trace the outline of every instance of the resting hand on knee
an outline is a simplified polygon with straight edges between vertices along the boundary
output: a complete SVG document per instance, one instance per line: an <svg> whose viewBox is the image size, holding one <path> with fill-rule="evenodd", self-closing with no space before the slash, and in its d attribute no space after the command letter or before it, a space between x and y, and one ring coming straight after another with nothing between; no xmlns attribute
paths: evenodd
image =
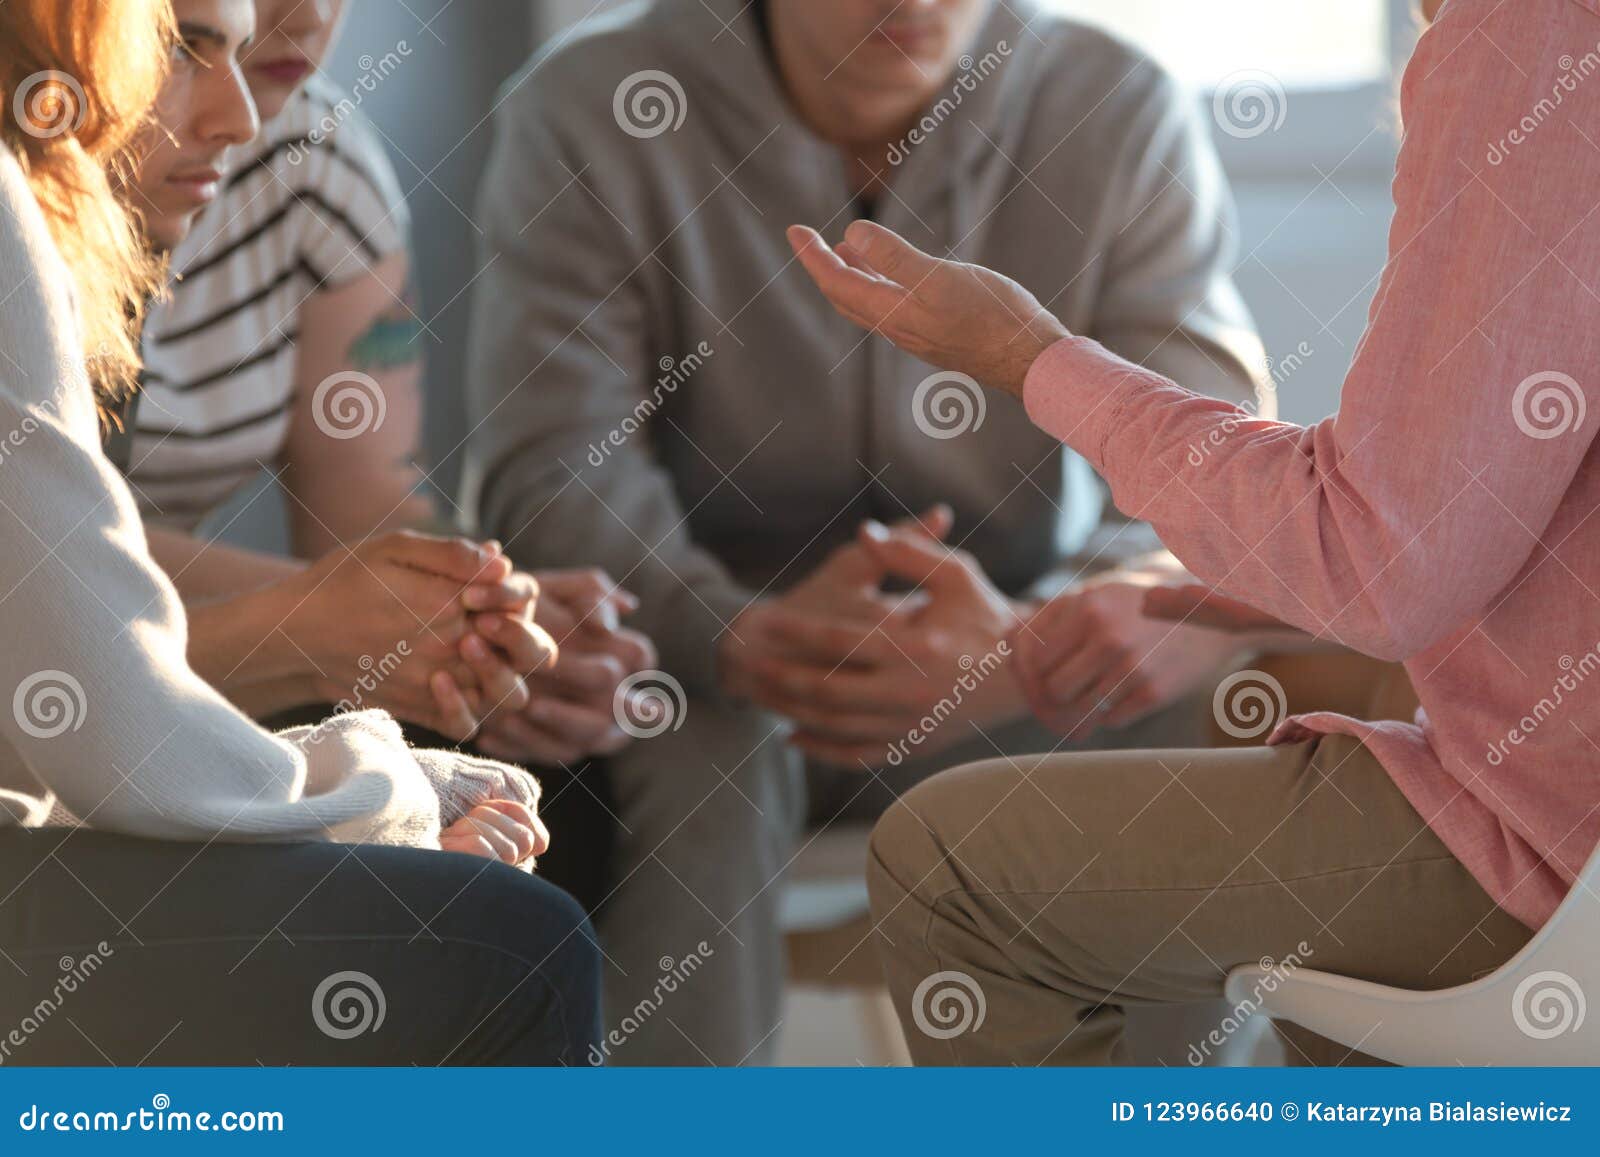
<svg viewBox="0 0 1600 1157"><path fill-rule="evenodd" d="M521 803L509 800L492 800L477 806L441 833L440 841L442 850L495 859L510 865L528 865L549 847L549 834L535 812Z"/></svg>

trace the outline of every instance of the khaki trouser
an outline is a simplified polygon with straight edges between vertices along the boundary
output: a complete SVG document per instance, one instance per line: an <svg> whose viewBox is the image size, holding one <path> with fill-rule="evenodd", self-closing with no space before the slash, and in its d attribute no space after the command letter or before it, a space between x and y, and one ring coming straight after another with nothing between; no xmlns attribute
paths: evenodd
<svg viewBox="0 0 1600 1157"><path fill-rule="evenodd" d="M887 812L874 833L869 877L879 948L913 1057L920 1064L1114 1064L1128 1061L1122 1038L1124 1005L1138 1002L1191 1002L1218 998L1229 967L1266 958L1408 988L1441 988L1464 982L1502 964L1528 940L1530 931L1496 906L1433 834L1366 749L1349 737L1331 736L1314 743L1226 750L1100 752L993 760L957 768L914 788ZM1217 1045L1209 1033L1194 1049L1203 1056Z"/></svg>

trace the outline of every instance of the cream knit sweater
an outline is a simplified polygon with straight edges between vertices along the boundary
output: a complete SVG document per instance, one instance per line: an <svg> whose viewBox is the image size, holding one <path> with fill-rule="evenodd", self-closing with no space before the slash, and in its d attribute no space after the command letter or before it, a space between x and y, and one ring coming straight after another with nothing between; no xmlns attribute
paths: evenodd
<svg viewBox="0 0 1600 1157"><path fill-rule="evenodd" d="M394 720L381 711L338 716L317 728L271 735L233 708L187 666L185 613L169 580L152 562L131 493L101 452L97 419L84 366L71 280L15 155L0 144L0 635L0 825L38 826L63 809L93 828L140 836L186 840L283 841L311 838L438 848L442 808L431 780L448 787L455 774L450 755L409 751Z"/></svg>

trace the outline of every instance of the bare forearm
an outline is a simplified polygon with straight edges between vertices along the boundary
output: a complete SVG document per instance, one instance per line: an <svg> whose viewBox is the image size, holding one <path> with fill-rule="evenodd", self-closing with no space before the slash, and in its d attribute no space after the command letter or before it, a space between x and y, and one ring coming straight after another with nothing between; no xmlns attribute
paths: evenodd
<svg viewBox="0 0 1600 1157"><path fill-rule="evenodd" d="M258 718L319 700L318 673L312 661L292 639L286 628L296 601L293 591L280 583L257 591L187 605L189 626L188 657L192 668L240 709Z"/></svg>
<svg viewBox="0 0 1600 1157"><path fill-rule="evenodd" d="M298 573L304 566L298 561L267 553L208 541L188 533L146 525L150 553L173 582L186 605L230 597L261 589Z"/></svg>

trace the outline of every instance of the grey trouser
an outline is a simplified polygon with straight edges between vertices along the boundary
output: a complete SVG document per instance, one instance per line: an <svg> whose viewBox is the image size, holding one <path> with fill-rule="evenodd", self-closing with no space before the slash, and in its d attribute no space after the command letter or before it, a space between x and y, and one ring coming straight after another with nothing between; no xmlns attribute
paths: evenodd
<svg viewBox="0 0 1600 1157"><path fill-rule="evenodd" d="M690 699L680 729L637 743L609 763L621 829L617 886L593 914L605 954L607 1063L631 1065L767 1064L775 1057L787 960L778 915L783 871L794 854L808 814L807 773L777 718L758 711L705 699ZM1057 748L1061 740L1030 721L972 737L940 755L873 774L863 769L814 776L824 797L822 822L876 818L901 790L958 762ZM1093 737L1098 746L1186 746L1200 743L1210 704L1188 700L1129 728Z"/></svg>
<svg viewBox="0 0 1600 1157"><path fill-rule="evenodd" d="M1123 1036L1125 1005L1214 1000L1231 965L1269 959L1421 990L1456 985L1502 964L1528 940L1529 930L1498 908L1428 828L1373 757L1354 739L1334 735L1313 743L1223 750L1097 752L982 762L958 768L917 786L885 813L873 836L869 879L878 944L914 1060L928 1064L1113 1064L1129 1060ZM1210 1033L1194 1043L1201 1053L1215 1046Z"/></svg>

